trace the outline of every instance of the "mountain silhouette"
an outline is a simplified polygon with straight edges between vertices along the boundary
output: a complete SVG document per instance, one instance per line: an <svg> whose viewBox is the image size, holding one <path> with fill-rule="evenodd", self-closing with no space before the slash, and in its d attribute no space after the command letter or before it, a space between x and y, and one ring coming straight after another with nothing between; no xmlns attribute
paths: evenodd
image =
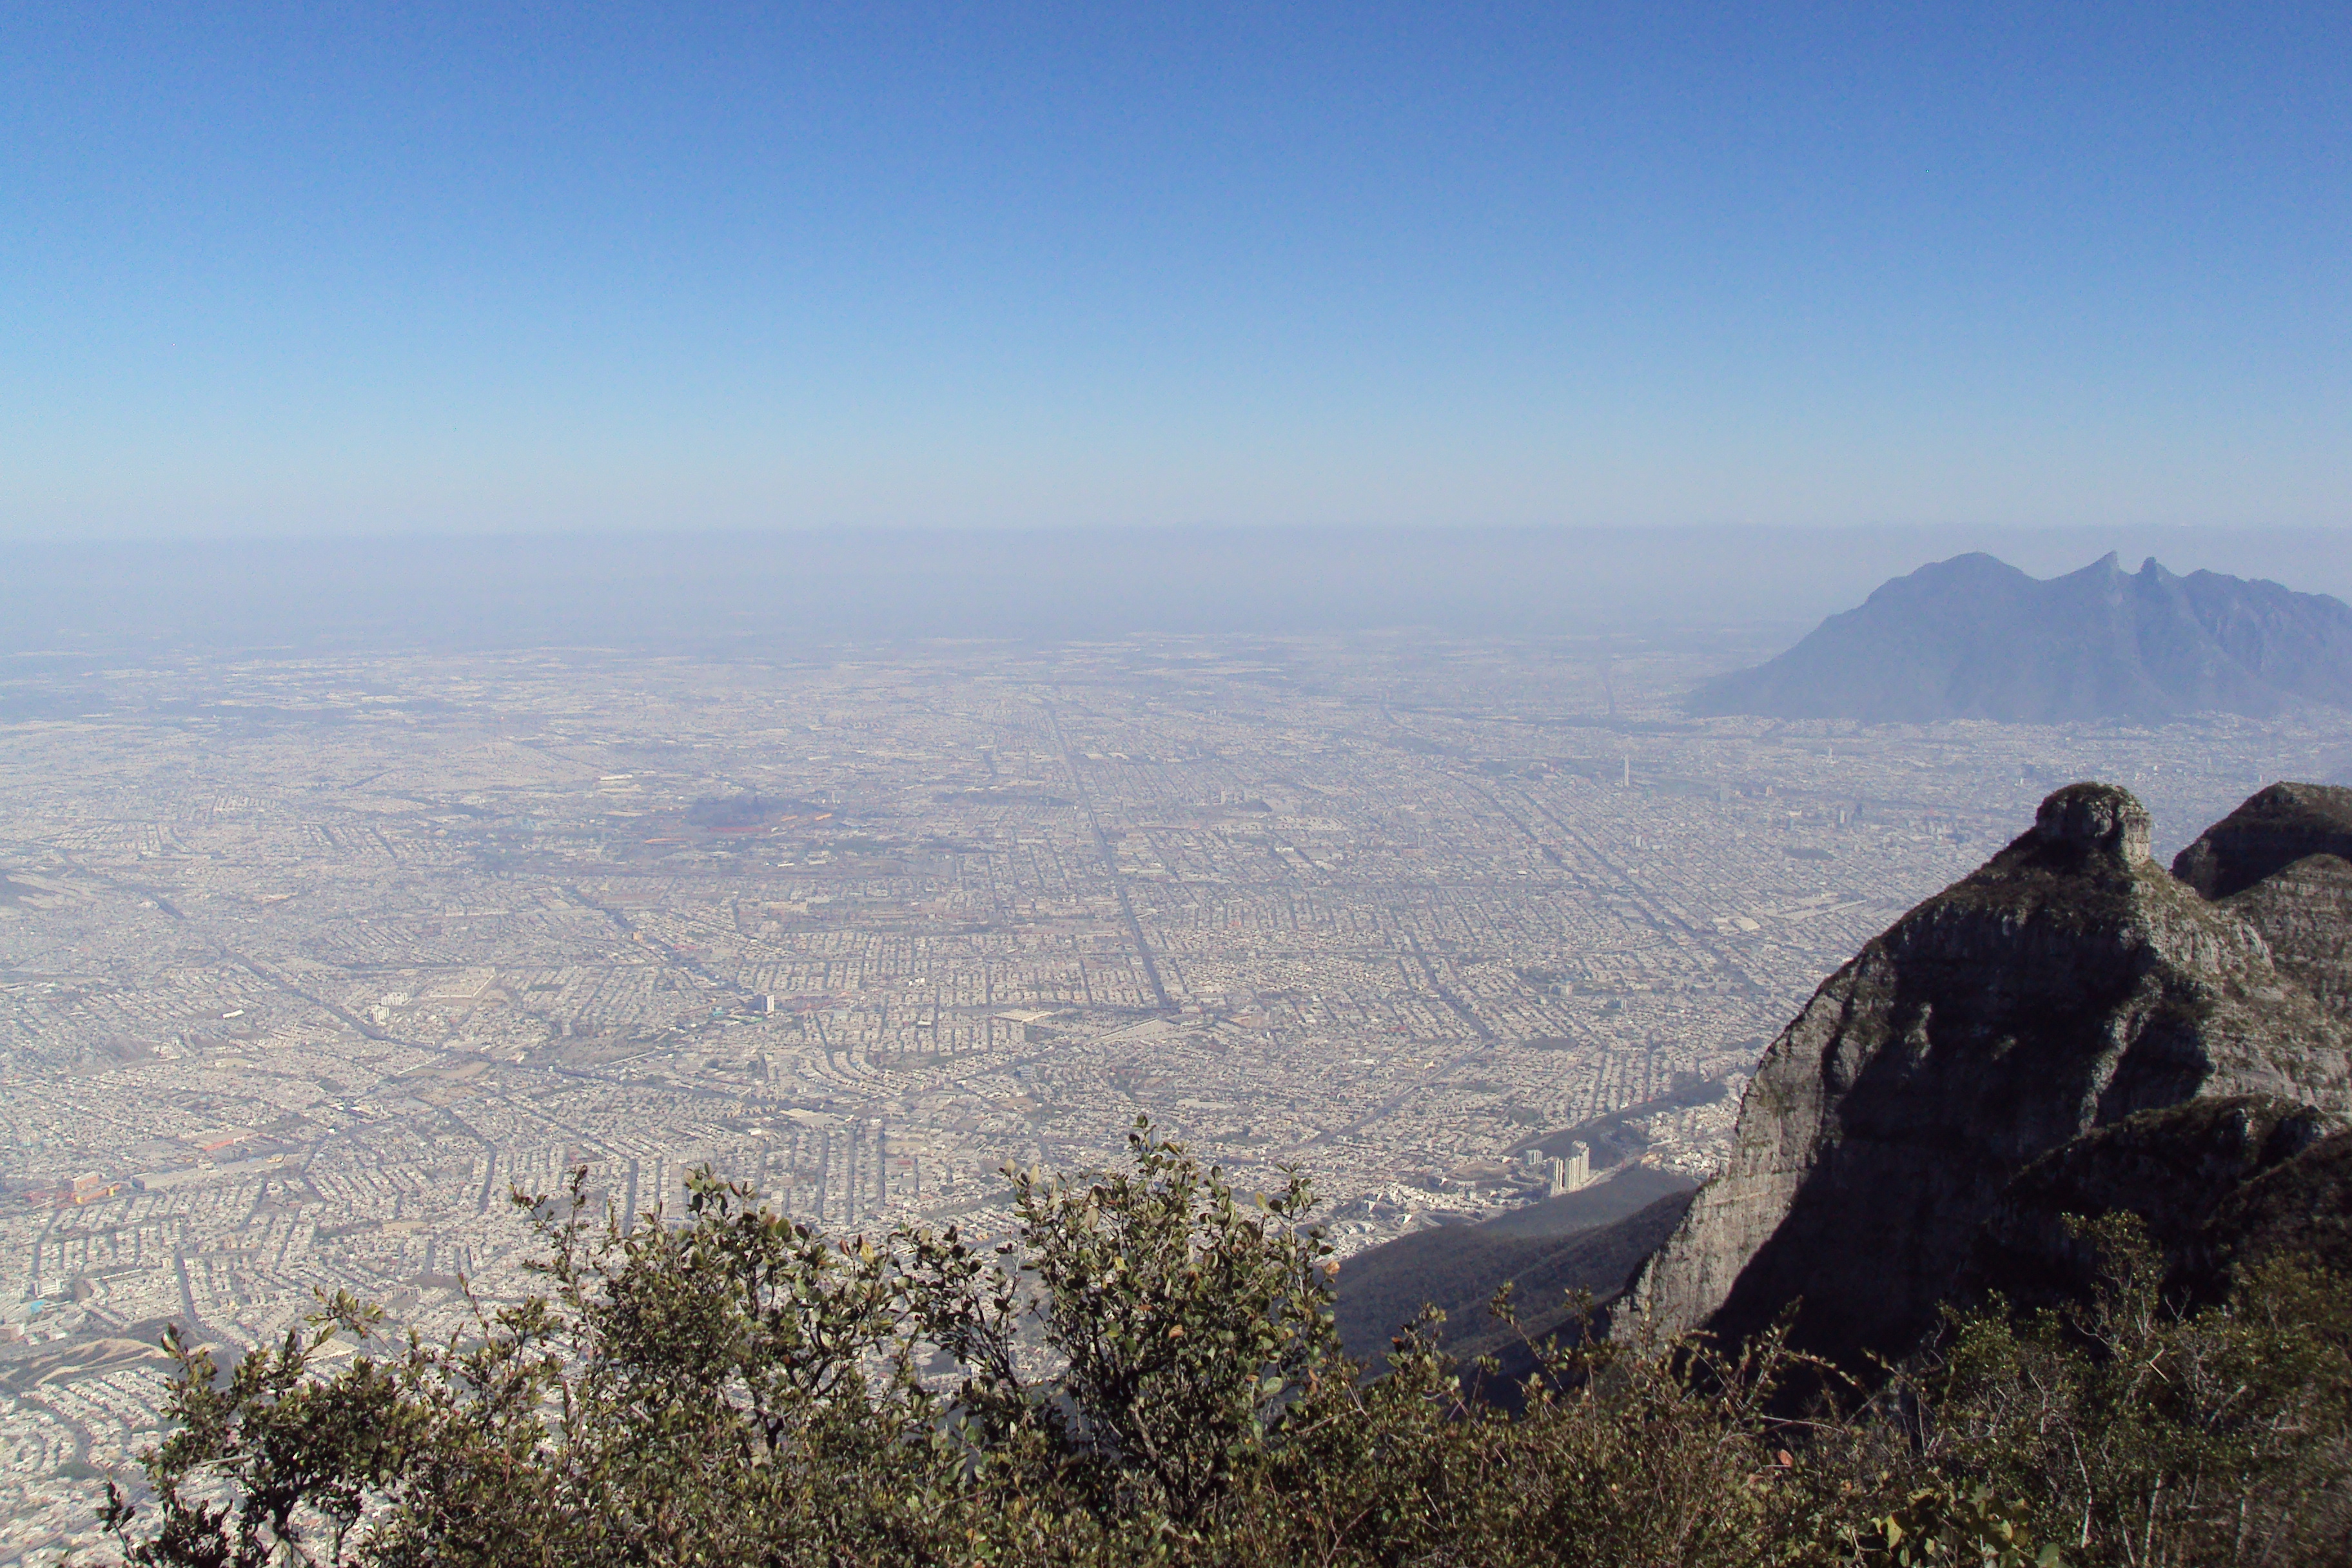
<svg viewBox="0 0 2352 1568"><path fill-rule="evenodd" d="M2150 557L2136 574L2124 571L2114 552L2079 572L2043 581L1980 552L1934 563L1880 585L1860 607L1830 617L1795 647L1763 665L1703 683L1690 700L1693 713L1915 722L1958 718L2054 724L2104 719L2150 720L2200 710L2266 717L2305 703L2352 706L2352 607L2332 597L2204 571L2175 576Z"/></svg>

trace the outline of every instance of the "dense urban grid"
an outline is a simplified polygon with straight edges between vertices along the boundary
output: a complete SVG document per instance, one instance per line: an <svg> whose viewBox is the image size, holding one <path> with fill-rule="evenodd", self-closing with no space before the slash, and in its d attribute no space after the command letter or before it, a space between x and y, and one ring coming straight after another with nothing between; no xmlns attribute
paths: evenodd
<svg viewBox="0 0 2352 1568"><path fill-rule="evenodd" d="M231 1348L283 1333L323 1287L347 1286L430 1334L465 1321L463 1285L491 1300L524 1290L529 1238L507 1195L554 1189L575 1163L625 1215L678 1202L683 1173L704 1162L842 1232L918 1219L988 1234L1007 1222L1000 1165L1098 1166L1141 1112L1255 1184L1305 1164L1343 1250L1526 1198L1638 1161L1702 1177L1716 1162L1757 1053L1821 978L1903 908L1982 860L2056 784L2092 775L2131 785L2176 846L2268 777L2337 777L2352 731L2320 718L2053 730L1969 723L1896 728L1680 717L1676 699L1727 653L1676 642L1448 642L1398 637L939 647L723 659L578 651L361 658L16 659L0 683L0 1563L83 1539L97 1483L152 1436L163 1323Z"/></svg>

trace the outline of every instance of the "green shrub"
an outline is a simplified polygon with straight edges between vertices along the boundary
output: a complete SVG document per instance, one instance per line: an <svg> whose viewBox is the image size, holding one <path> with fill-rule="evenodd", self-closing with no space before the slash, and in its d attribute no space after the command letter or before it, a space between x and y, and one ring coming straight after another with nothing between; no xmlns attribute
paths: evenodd
<svg viewBox="0 0 2352 1568"><path fill-rule="evenodd" d="M2126 1223L2100 1221L2107 1284L2079 1310L2016 1321L1998 1303L1953 1322L1936 1353L1794 1416L1792 1401L1836 1384L1772 1332L1746 1346L1549 1339L1508 1410L1478 1399L1438 1350L1434 1316L1401 1332L1377 1380L1339 1353L1330 1321L1330 1264L1305 1178L1253 1199L1139 1122L1126 1169L1083 1181L1011 1171L1017 1234L994 1251L921 1229L840 1242L761 1209L746 1189L697 1174L685 1215L630 1228L590 1212L583 1172L557 1199L523 1198L542 1244L541 1295L478 1315L460 1343L385 1342L378 1318L344 1296L324 1301L313 1325L220 1373L208 1352L172 1339L171 1436L146 1458L147 1496L111 1491L106 1520L124 1562L176 1568L262 1568L262 1564L2040 1564L2346 1562L2352 1318L2341 1284L2284 1262L2252 1273L2229 1304L2186 1315L2161 1300L2149 1252ZM362 1351L329 1375L318 1353L337 1334Z"/></svg>
<svg viewBox="0 0 2352 1568"><path fill-rule="evenodd" d="M1915 1375L1925 1425L1922 1460L1941 1474L1974 1479L2027 1502L2033 1531L2083 1563L2332 1563L2352 1562L2352 1303L2337 1281L2289 1258L2272 1259L2249 1272L2225 1304L2191 1313L2168 1306L2158 1289L2162 1266L2134 1218L2117 1214L2082 1226L2102 1257L2102 1281L2092 1301L2018 1322L1999 1305L1955 1321L1941 1358Z"/></svg>

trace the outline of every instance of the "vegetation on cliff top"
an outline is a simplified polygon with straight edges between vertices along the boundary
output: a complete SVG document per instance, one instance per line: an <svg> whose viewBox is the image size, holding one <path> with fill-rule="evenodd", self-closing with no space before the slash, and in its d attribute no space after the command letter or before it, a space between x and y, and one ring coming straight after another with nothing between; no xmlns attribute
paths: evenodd
<svg viewBox="0 0 2352 1568"><path fill-rule="evenodd" d="M1994 1303L1952 1321L1937 1348L1866 1394L1788 1352L1774 1333L1742 1347L1551 1340L1513 1399L1489 1403L1438 1352L1428 1322L1401 1335L1377 1380L1342 1355L1331 1321L1329 1249L1304 1223L1313 1194L1300 1175L1277 1194L1249 1196L1139 1123L1127 1169L1078 1181L1012 1172L1019 1237L992 1250L919 1229L841 1242L761 1209L746 1189L698 1175L685 1216L625 1229L583 1195L518 1196L543 1240L543 1295L481 1312L463 1342L385 1342L376 1315L345 1296L325 1301L313 1327L220 1369L209 1351L173 1342L172 1434L148 1458L139 1497L115 1491L107 1520L124 1562L184 1568L261 1568L261 1564L1442 1563L2126 1563L2342 1562L2352 1544L2352 1300L2338 1282L2283 1261L2244 1278L2229 1303L2189 1314L2167 1308L2148 1249L2122 1221L2090 1227L2107 1266L2095 1300L2020 1321ZM331 1372L319 1353L339 1334L361 1346Z"/></svg>

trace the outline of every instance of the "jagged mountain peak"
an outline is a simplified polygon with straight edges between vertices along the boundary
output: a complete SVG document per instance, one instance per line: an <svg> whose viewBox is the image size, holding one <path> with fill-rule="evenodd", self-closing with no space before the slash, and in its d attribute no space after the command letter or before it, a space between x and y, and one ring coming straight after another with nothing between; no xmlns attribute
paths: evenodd
<svg viewBox="0 0 2352 1568"><path fill-rule="evenodd" d="M1969 718L2025 722L2067 722L2108 718L2147 720L2200 710L2268 715L2302 703L2352 703L2352 607L2330 597L2204 571L2177 576L2151 556L2133 574L2113 552L2076 572L2043 581L1982 552L1935 563L1879 585L1859 607L1830 617L1798 645L1764 665L1706 682L1691 698L1694 712L1898 721Z"/></svg>
<svg viewBox="0 0 2352 1568"><path fill-rule="evenodd" d="M2280 968L2299 980L2338 1018L2352 1024L2352 788L2281 782L2257 792L2179 853L2173 864L2174 876L2260 931Z"/></svg>

